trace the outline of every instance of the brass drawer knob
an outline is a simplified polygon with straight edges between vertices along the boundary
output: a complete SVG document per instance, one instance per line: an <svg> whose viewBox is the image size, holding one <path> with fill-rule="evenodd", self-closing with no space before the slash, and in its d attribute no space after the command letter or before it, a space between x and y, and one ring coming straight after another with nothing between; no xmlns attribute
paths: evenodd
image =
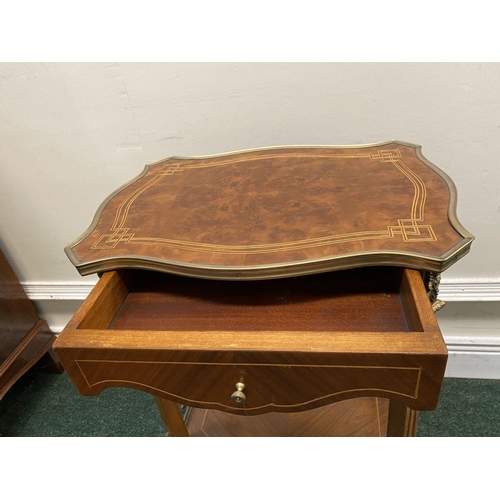
<svg viewBox="0 0 500 500"><path fill-rule="evenodd" d="M241 383L236 383L235 386L237 390L231 395L231 398L233 402L238 403L243 403L246 401L246 397L243 391L244 391L245 387L245 384Z"/></svg>

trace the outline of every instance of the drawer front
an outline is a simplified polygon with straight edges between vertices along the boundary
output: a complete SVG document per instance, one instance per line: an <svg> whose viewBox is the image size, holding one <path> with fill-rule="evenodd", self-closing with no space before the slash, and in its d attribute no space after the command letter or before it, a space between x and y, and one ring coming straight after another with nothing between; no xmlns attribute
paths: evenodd
<svg viewBox="0 0 500 500"><path fill-rule="evenodd" d="M375 396L401 399L421 405L419 391L423 379L421 367L321 365L212 364L186 362L95 360L77 360L72 378L82 394L95 395L105 388L115 386L129 387L145 391L190 406L217 409L235 413L256 414L274 411L286 412L310 409L351 397ZM232 396L240 382L244 384L243 395L233 401Z"/></svg>

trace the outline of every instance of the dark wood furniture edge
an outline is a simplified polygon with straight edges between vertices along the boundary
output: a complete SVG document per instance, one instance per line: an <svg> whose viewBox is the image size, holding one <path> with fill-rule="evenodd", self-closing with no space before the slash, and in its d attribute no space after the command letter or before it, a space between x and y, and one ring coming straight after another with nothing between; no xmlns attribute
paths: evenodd
<svg viewBox="0 0 500 500"><path fill-rule="evenodd" d="M64 368L57 357L52 347L38 360L38 361L35 365L35 369L43 370L46 373L56 374L60 374L64 372Z"/></svg>
<svg viewBox="0 0 500 500"><path fill-rule="evenodd" d="M0 373L0 400L14 384L50 350L56 338L49 328L45 320L40 319L27 334L1 366Z"/></svg>
<svg viewBox="0 0 500 500"><path fill-rule="evenodd" d="M49 353L53 355L51 348L56 337L50 329L46 321L39 316L38 312L32 302L28 297L8 259L0 248L0 329L1 333L0 358L0 400L11 387L31 368ZM59 372L60 365L51 360L49 364Z"/></svg>

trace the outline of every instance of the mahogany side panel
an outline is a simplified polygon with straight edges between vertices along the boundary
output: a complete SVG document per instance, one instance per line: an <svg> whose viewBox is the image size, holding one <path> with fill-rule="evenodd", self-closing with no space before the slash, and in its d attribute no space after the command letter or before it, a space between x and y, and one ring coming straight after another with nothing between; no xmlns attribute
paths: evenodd
<svg viewBox="0 0 500 500"><path fill-rule="evenodd" d="M50 349L55 337L47 325L46 321L40 318L36 309L27 296L14 271L2 251L0 249L0 400L17 380L25 373Z"/></svg>
<svg viewBox="0 0 500 500"><path fill-rule="evenodd" d="M0 365L5 361L20 342L39 320L39 316L34 306L27 296L9 262L0 249Z"/></svg>

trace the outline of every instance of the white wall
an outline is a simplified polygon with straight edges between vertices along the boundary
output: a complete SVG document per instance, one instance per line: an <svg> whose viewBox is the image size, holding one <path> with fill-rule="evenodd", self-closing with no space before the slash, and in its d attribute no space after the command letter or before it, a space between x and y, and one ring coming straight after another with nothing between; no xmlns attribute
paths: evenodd
<svg viewBox="0 0 500 500"><path fill-rule="evenodd" d="M500 242L500 169L498 164L500 137L500 63L55 63L1 63L0 76L0 244L26 286L94 283L95 277L81 278L64 254L63 248L87 228L99 204L109 193L142 171L144 164L172 155L202 155L265 146L303 144L355 144L397 139L422 145L425 156L453 177L459 193L458 216L465 227L477 237L470 254L443 274L444 283L491 287L493 300L500 298L500 260L497 254Z"/></svg>

